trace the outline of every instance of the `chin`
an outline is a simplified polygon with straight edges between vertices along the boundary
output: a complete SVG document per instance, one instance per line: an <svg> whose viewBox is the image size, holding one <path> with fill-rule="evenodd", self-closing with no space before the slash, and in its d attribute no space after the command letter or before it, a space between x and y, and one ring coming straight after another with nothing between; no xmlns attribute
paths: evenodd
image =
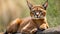
<svg viewBox="0 0 60 34"><path fill-rule="evenodd" d="M44 19L46 17L42 17L38 18L32 17L32 19Z"/></svg>

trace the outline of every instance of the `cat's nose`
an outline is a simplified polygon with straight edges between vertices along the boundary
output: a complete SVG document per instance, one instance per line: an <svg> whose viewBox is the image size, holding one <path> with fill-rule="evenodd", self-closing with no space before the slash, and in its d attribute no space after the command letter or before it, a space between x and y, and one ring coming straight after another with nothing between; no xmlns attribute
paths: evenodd
<svg viewBox="0 0 60 34"><path fill-rule="evenodd" d="M39 13L39 12L36 12L36 16L38 19Z"/></svg>
<svg viewBox="0 0 60 34"><path fill-rule="evenodd" d="M39 12L37 12L36 15L39 15Z"/></svg>

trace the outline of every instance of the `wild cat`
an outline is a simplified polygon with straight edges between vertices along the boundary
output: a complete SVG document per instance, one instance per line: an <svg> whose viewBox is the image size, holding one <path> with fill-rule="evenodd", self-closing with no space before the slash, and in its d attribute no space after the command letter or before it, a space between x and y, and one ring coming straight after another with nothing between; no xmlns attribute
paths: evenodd
<svg viewBox="0 0 60 34"><path fill-rule="evenodd" d="M8 33L15 34L16 32L20 32L26 34L35 34L33 33L37 31L37 29L40 29L41 31L47 29L49 27L46 19L46 9L48 5L48 0L42 5L33 5L27 0L27 4L30 10L30 15L31 17L24 18L22 19L18 18L11 22L11 23L7 28L5 33L3 34L10 34Z"/></svg>

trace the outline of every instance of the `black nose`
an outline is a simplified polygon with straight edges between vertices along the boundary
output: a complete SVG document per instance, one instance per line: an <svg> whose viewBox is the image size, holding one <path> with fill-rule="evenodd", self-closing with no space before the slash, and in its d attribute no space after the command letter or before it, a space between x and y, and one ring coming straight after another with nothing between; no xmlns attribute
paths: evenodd
<svg viewBox="0 0 60 34"><path fill-rule="evenodd" d="M37 17L38 19L38 15L36 15Z"/></svg>

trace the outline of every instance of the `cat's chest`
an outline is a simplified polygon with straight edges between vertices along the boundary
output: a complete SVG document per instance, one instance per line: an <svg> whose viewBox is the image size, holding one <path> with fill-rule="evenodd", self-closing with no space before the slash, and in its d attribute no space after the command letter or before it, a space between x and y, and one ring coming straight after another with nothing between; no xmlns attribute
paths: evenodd
<svg viewBox="0 0 60 34"><path fill-rule="evenodd" d="M32 20L28 20L30 21L25 25L24 26L22 29L23 30L29 30L29 31L35 28L35 26L36 28L35 23L34 24Z"/></svg>
<svg viewBox="0 0 60 34"><path fill-rule="evenodd" d="M31 21L35 22L33 23L38 23L39 24L40 23L44 23L44 19L37 19L39 20L36 19Z"/></svg>

